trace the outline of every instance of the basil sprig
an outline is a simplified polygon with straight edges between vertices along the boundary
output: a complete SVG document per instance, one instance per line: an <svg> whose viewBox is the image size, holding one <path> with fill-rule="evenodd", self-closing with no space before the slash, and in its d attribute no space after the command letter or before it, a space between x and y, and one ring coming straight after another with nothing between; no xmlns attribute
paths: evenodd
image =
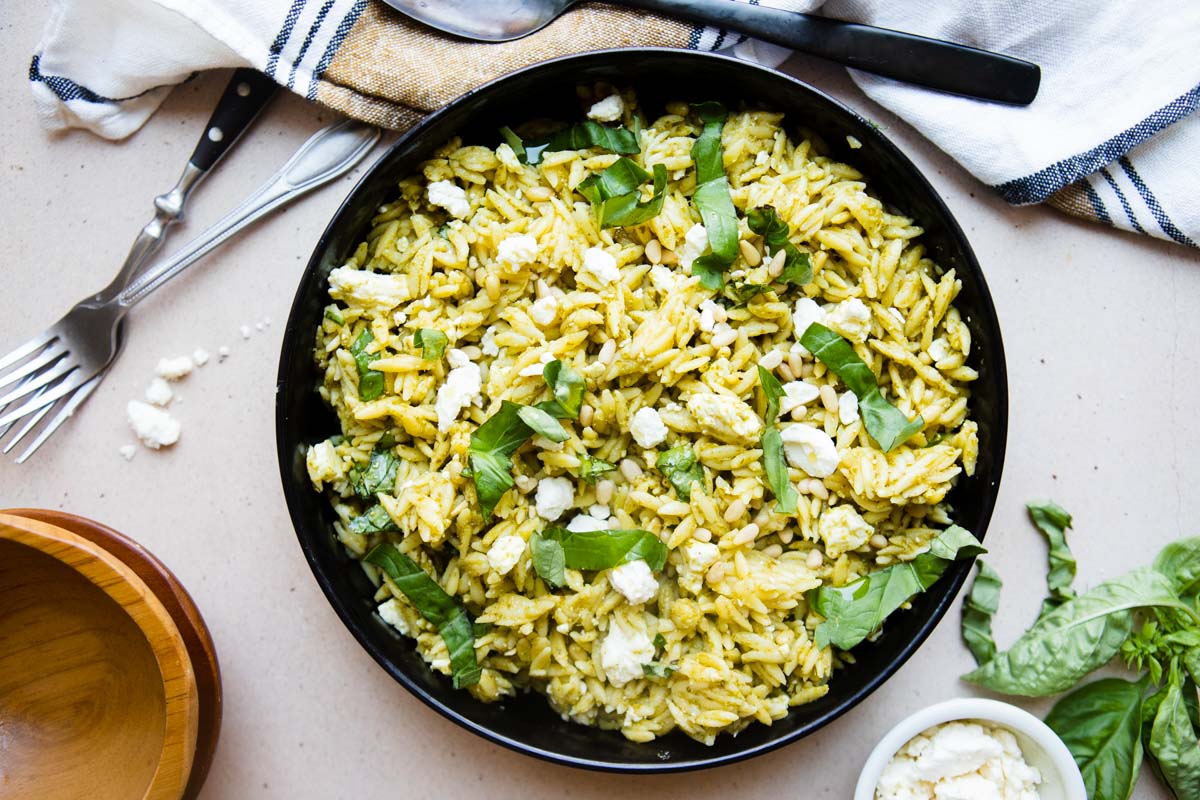
<svg viewBox="0 0 1200 800"><path fill-rule="evenodd" d="M877 630L887 617L916 595L926 590L936 582L954 560L975 556L987 552L971 533L955 524L941 532L934 538L928 551L907 562L901 562L859 578L841 587L823 586L809 592L809 604L825 619L815 629L815 643L820 649L832 645L845 651L860 643Z"/></svg>
<svg viewBox="0 0 1200 800"><path fill-rule="evenodd" d="M606 169L590 176L579 184L577 190L591 202L602 228L635 225L648 221L659 214L664 203L667 178L666 167L659 163L653 167L653 195L648 201L641 201L639 187L647 180L651 179L651 174L628 158L620 158Z"/></svg>
<svg viewBox="0 0 1200 800"><path fill-rule="evenodd" d="M710 289L719 290L724 282L724 274L737 256L739 235L737 214L731 198L729 182L724 169L721 136L727 114L725 107L719 102L704 102L693 107L703 124L702 132L693 144L691 155L697 171L697 187L693 196L693 202L700 214L707 233L711 253L696 258L691 267L692 274L700 276L701 284Z"/></svg>
<svg viewBox="0 0 1200 800"><path fill-rule="evenodd" d="M637 560L644 560L652 570L662 570L667 556L667 547L658 537L648 531L635 529L621 529L594 531L571 531L559 526L551 526L536 534L530 540L533 564L537 574L555 588L565 584L565 569L588 570L604 570Z"/></svg>
<svg viewBox="0 0 1200 800"><path fill-rule="evenodd" d="M1072 527L1072 516L1062 508L1052 502L1047 502L1027 504L1027 511L1038 530L1046 537L1049 547L1049 567L1046 580L1048 592L1048 597L1044 600L1041 611L1043 615L1078 595L1071 587L1077 572L1077 563L1066 541L1065 531Z"/></svg>
<svg viewBox="0 0 1200 800"><path fill-rule="evenodd" d="M421 348L423 360L436 360L442 357L448 342L448 337L442 331L435 329L422 328L415 332L413 338L414 346Z"/></svg>
<svg viewBox="0 0 1200 800"><path fill-rule="evenodd" d="M639 138L636 132L621 126L607 126L588 120L571 126L543 139L526 142L508 127L500 127L500 133L522 163L537 164L545 152L582 149L590 147L598 147L616 154L635 154L640 152Z"/></svg>
<svg viewBox="0 0 1200 800"><path fill-rule="evenodd" d="M580 456L580 464L579 475L580 479L590 484L595 484L601 475L616 469L616 465L585 453Z"/></svg>
<svg viewBox="0 0 1200 800"><path fill-rule="evenodd" d="M476 660L473 624L465 609L416 563L390 543L383 543L375 547L363 557L364 561L380 567L424 618L437 627L449 653L454 688L462 688L478 683L482 671Z"/></svg>
<svg viewBox="0 0 1200 800"><path fill-rule="evenodd" d="M690 445L685 442L659 454L656 460L656 467L669 481L682 501L690 501L692 484L699 483L703 490L704 482L704 468L698 461Z"/></svg>
<svg viewBox="0 0 1200 800"><path fill-rule="evenodd" d="M362 514L351 519L347 526L350 532L359 535L389 531L397 531L398 527L387 513L383 506L377 503L369 508Z"/></svg>
<svg viewBox="0 0 1200 800"><path fill-rule="evenodd" d="M996 571L981 560L978 563L978 573L967 597L964 601L961 628L962 636L977 664L985 663L996 655L997 649L992 633L992 618L998 609L1002 582Z"/></svg>
<svg viewBox="0 0 1200 800"><path fill-rule="evenodd" d="M784 268L777 281L784 284L802 285L812 281L813 270L811 256L802 252L789 241L790 229L772 206L765 206L749 210L746 215L747 221L751 231L761 236L774 254L781 249L785 252Z"/></svg>
<svg viewBox="0 0 1200 800"><path fill-rule="evenodd" d="M924 419L918 414L911 422L893 405L883 398L878 386L876 377L868 365L859 358L852 345L840 335L819 323L813 322L801 336L800 342L847 386L858 397L859 411L867 431L884 452L889 452L925 427Z"/></svg>
<svg viewBox="0 0 1200 800"><path fill-rule="evenodd" d="M358 388L359 398L364 401L371 401L381 396L384 390L384 373L369 368L370 363L380 358L380 353L370 354L366 352L366 348L375 339L369 328L364 328L351 347L350 352L354 358L359 377Z"/></svg>
<svg viewBox="0 0 1200 800"><path fill-rule="evenodd" d="M782 386L774 374L762 367L757 366L759 381L766 398L765 425L761 439L762 459L768 482L776 498L776 512L787 514L795 514L797 510L798 494L791 485L781 433L775 425L779 412L780 400L784 393Z"/></svg>

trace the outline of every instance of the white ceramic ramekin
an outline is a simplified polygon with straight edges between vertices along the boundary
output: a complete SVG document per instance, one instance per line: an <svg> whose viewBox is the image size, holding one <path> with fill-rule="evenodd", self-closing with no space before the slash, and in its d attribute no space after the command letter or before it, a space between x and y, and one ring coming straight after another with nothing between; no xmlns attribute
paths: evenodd
<svg viewBox="0 0 1200 800"><path fill-rule="evenodd" d="M855 789L854 800L873 800L875 789L882 771L896 752L914 736L932 727L946 722L962 720L981 720L1006 728L1014 734L1026 761L1041 772L1043 781L1039 788L1040 800L1087 800L1085 787L1078 768L1066 746L1053 731L1035 716L1015 706L995 700L976 698L957 698L918 711L899 722L878 744L867 759Z"/></svg>

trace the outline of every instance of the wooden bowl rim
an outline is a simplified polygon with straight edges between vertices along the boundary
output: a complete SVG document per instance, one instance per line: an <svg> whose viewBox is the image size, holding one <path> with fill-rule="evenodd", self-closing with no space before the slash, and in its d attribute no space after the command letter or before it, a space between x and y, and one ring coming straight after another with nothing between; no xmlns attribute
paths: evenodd
<svg viewBox="0 0 1200 800"><path fill-rule="evenodd" d="M29 547L54 558L79 574L105 593L125 611L143 634L156 659L163 685L165 708L163 749L157 767L144 796L144 800L174 800L183 794L190 771L196 739L198 695L195 677L182 637L170 614L142 579L122 562L89 540L53 525L9 514L0 514L0 538Z"/></svg>

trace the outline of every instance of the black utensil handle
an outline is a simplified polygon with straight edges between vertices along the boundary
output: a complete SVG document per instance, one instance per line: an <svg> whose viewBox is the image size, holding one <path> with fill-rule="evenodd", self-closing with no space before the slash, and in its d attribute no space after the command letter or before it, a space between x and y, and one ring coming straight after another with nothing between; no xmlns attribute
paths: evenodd
<svg viewBox="0 0 1200 800"><path fill-rule="evenodd" d="M240 68L234 72L202 134L189 160L192 165L202 171L210 169L232 146L274 95L277 85L272 78L254 69Z"/></svg>
<svg viewBox="0 0 1200 800"><path fill-rule="evenodd" d="M1040 83L1040 69L1036 64L984 50L892 30L726 0L619 0L625 4L730 29L875 74L963 96L1025 106L1035 99Z"/></svg>

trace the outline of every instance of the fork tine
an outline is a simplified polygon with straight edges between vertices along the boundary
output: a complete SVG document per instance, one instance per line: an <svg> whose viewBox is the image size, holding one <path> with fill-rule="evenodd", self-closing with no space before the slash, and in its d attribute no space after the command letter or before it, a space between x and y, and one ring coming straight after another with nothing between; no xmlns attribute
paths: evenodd
<svg viewBox="0 0 1200 800"><path fill-rule="evenodd" d="M104 376L102 372L77 388L74 394L68 397L66 402L54 417L49 421L31 444L16 460L17 465L23 463L68 419L72 416L77 409L91 394Z"/></svg>
<svg viewBox="0 0 1200 800"><path fill-rule="evenodd" d="M0 369L3 369L21 360L44 346L57 337L49 331L45 331L11 351L0 359Z"/></svg>
<svg viewBox="0 0 1200 800"><path fill-rule="evenodd" d="M48 386L69 373L77 369L78 365L69 359L64 359L57 362L52 366L34 376L0 398L0 406L5 406L40 389ZM0 426L4 425L4 419L8 419L7 414L4 418L0 418Z"/></svg>
<svg viewBox="0 0 1200 800"><path fill-rule="evenodd" d="M85 379L76 370L72 374L65 374L64 379L52 386L46 386L43 393L25 402L17 408L0 416L0 429L17 420L37 410L58 400L85 383Z"/></svg>
<svg viewBox="0 0 1200 800"><path fill-rule="evenodd" d="M67 354L67 350L60 341L55 340L34 358L0 378L0 387L6 386L14 381L30 375L38 371Z"/></svg>
<svg viewBox="0 0 1200 800"><path fill-rule="evenodd" d="M0 452L7 454L29 433L37 427L39 422L53 409L55 404L50 404L43 407L31 415L25 418L25 422L21 427L3 448ZM34 397L40 396L43 390ZM17 420L14 424L21 421Z"/></svg>

